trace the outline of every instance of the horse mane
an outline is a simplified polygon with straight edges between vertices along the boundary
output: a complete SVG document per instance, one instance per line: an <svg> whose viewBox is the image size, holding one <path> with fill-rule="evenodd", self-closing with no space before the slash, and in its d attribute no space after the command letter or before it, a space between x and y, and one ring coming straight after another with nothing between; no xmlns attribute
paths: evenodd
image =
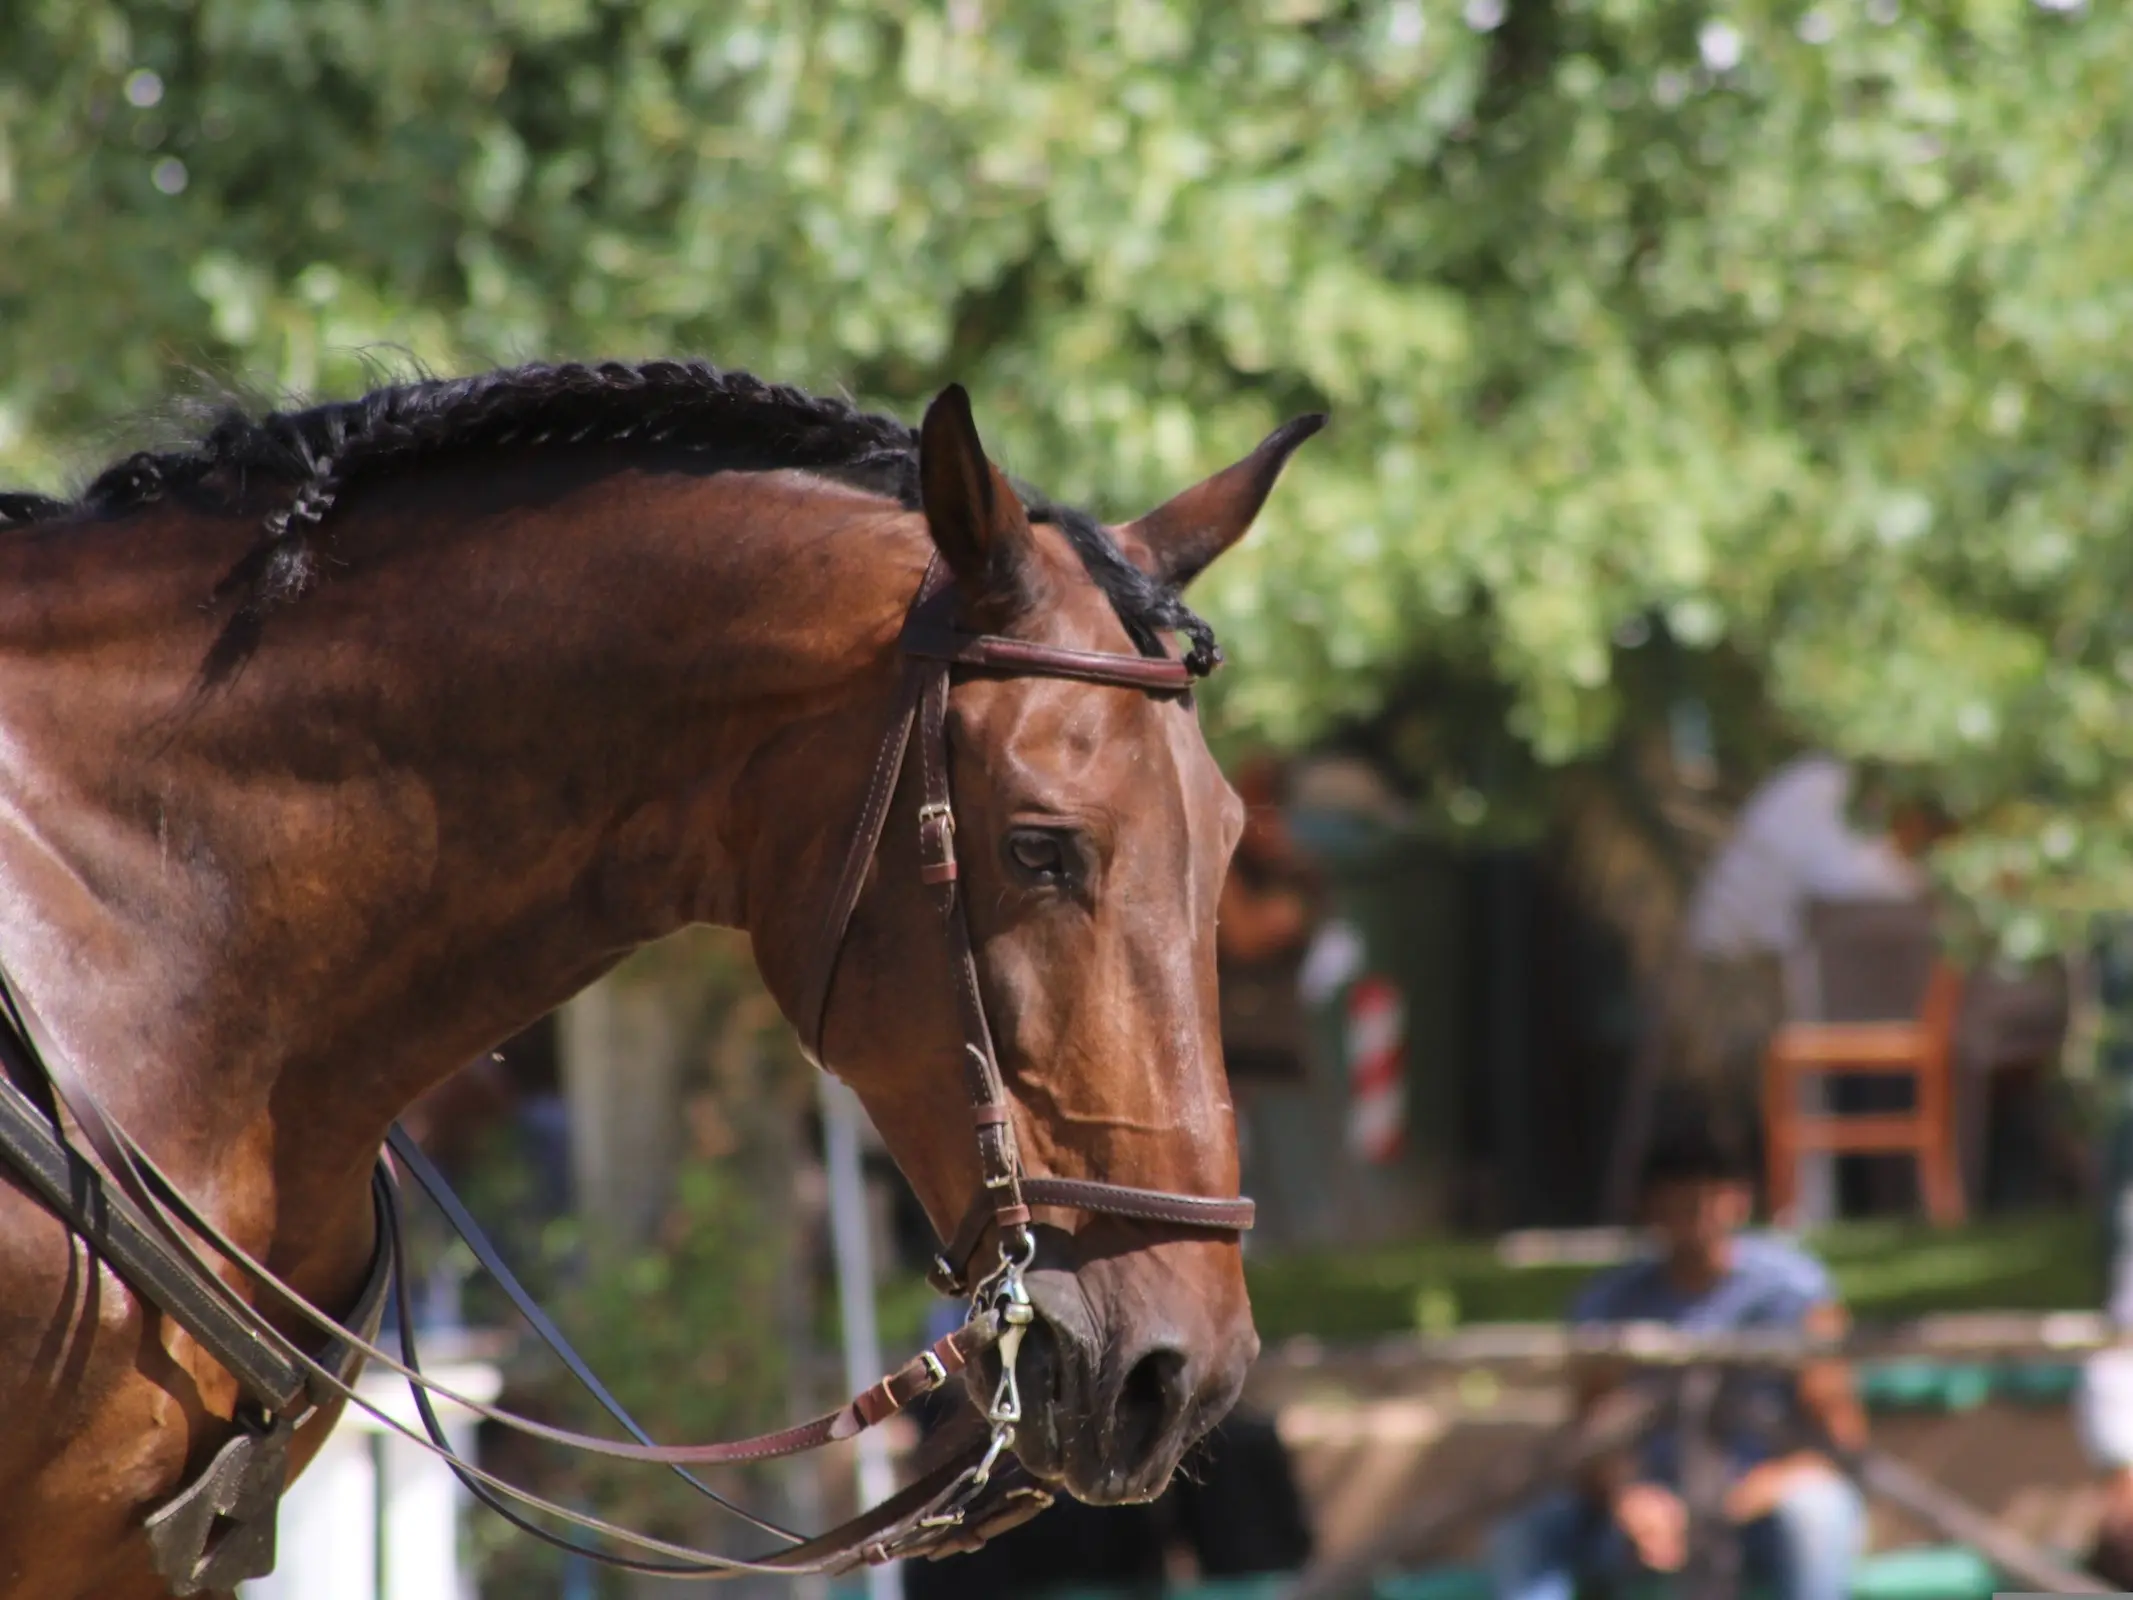
<svg viewBox="0 0 2133 1600"><path fill-rule="evenodd" d="M318 579L319 557L312 538L348 486L474 451L631 447L681 452L711 471L801 468L894 499L908 509L919 508L917 433L901 421L698 360L661 360L638 363L530 364L463 378L419 380L383 386L353 400L262 413L226 406L194 441L179 448L135 453L101 471L73 502L27 493L0 493L0 526L123 513L179 493L227 504L270 483L287 492L263 519L260 537L217 589L217 599L238 596L233 628L251 637L265 611L302 596ZM1221 660L1211 629L1171 588L1133 566L1098 519L1016 482L1031 519L1059 527L1143 654L1160 654L1163 631L1182 632L1192 641L1187 663L1204 675Z"/></svg>

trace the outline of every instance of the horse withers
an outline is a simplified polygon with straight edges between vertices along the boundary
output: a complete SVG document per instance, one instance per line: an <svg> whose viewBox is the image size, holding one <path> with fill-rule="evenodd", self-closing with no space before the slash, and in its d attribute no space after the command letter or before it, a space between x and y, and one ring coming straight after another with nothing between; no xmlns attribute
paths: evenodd
<svg viewBox="0 0 2133 1600"><path fill-rule="evenodd" d="M1040 646L1155 659L1180 634L1203 671L1214 642L1178 591L1245 531L1314 418L1283 428L1237 465L1115 529L1012 484L986 459L960 389L934 403L922 431L695 363L533 368L392 387L340 406L221 421L194 446L119 462L70 503L1 496L0 966L80 1080L224 1234L329 1310L355 1301L376 1247L369 1172L388 1125L417 1095L649 942L695 921L746 928L771 991L863 1101L944 1241L961 1229L984 1177L964 1071L970 1003L987 1024L1022 1171L1208 1198L1235 1195L1236 1147L1217 1035L1213 910L1241 817L1182 692L961 666L944 706L959 907L980 992L962 997L936 871L922 856L925 774L906 761L826 981L821 931L905 683L906 616L927 572L946 571L958 628ZM7 1174L0 1206L0 1597L160 1595L141 1525L227 1437L234 1380ZM1096 1503L1149 1497L1233 1400L1256 1348L1235 1234L1066 1205L1038 1205L1017 1451L1039 1477ZM298 1468L333 1420L328 1406L297 1437ZM296 1342L313 1338L269 1296L260 1310ZM978 1362L969 1381L989 1395L998 1361Z"/></svg>

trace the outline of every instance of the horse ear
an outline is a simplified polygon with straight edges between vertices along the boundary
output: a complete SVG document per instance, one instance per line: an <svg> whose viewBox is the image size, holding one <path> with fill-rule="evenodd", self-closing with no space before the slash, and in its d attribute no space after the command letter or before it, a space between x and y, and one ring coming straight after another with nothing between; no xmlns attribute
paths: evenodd
<svg viewBox="0 0 2133 1600"><path fill-rule="evenodd" d="M973 421L967 393L960 384L951 384L929 405L920 430L919 473L921 500L930 534L968 600L991 609L1012 608L1027 598L1027 549L1032 537L1026 513L1010 484L987 458Z"/></svg>
<svg viewBox="0 0 2133 1600"><path fill-rule="evenodd" d="M1293 451L1326 424L1324 413L1299 416L1278 428L1247 456L1118 530L1123 544L1153 576L1182 588L1248 531Z"/></svg>

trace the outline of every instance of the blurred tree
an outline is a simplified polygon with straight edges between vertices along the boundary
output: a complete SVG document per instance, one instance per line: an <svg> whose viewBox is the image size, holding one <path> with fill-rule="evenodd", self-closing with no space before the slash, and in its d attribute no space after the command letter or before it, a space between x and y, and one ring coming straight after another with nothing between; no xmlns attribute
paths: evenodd
<svg viewBox="0 0 2133 1600"><path fill-rule="evenodd" d="M1483 826L1471 799L1607 744L1642 693L1691 698L1741 658L1798 737L1897 762L1967 824L1948 870L2020 948L2133 891L2133 620L2122 605L2133 464L2126 447L2133 126L2133 13L2074 0L1247 0L725 0L20 0L0 13L0 469L46 482L102 442L110 418L167 396L194 366L297 389L350 389L380 343L444 367L541 355L688 350L907 410L950 374L973 385L995 451L1030 477L1124 515L1238 451L1283 413L1324 404L1337 418L1251 544L1207 585L1239 670L1217 704L1228 725L1288 741L1379 704L1431 663L1465 663L1502 688L1520 756L1451 786L1454 827ZM1648 639L1672 646L1666 675L1623 670Z"/></svg>

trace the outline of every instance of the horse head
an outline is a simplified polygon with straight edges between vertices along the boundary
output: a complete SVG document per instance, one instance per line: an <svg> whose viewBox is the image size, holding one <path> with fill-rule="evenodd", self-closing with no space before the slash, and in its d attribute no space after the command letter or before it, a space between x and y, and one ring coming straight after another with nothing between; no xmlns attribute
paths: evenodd
<svg viewBox="0 0 2133 1600"><path fill-rule="evenodd" d="M958 676L948 697L946 731L961 912L1024 1171L1205 1198L1237 1194L1238 1148L1218 1026L1214 911L1244 812L1208 749L1189 693L979 669ZM1235 1234L1038 1204L1029 1288L1038 1319L1020 1358L1025 1417L1015 1445L1026 1466L1089 1502L1131 1501L1160 1493L1186 1448L1233 1405L1257 1348ZM1286 425L1244 460L1130 524L1103 531L1051 511L1037 519L983 450L961 389L950 389L930 408L920 435L919 494L926 533L952 578L964 628L1028 644L1136 658L1121 590L1182 618L1175 593L1248 529L1292 449L1319 426L1316 417ZM907 765L870 878L854 909L818 1044L823 1061L855 1088L944 1241L956 1235L983 1183L960 1056L965 1048L941 914L908 840L921 828L922 780ZM996 1357L972 1368L981 1401L999 1378Z"/></svg>

